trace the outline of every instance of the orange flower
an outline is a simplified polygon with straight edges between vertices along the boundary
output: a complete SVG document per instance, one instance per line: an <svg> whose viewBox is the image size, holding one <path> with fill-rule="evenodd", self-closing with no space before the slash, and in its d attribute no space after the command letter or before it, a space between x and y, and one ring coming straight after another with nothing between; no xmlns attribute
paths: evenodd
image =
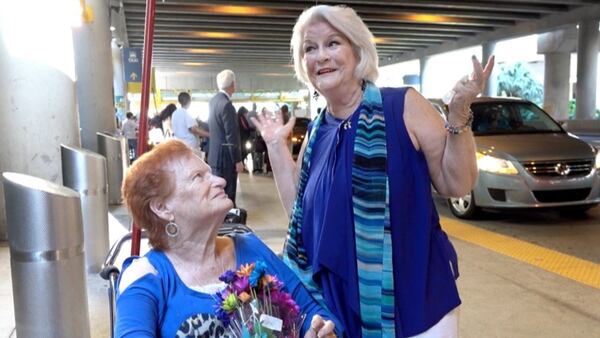
<svg viewBox="0 0 600 338"><path fill-rule="evenodd" d="M247 293L245 292L243 292L238 295L238 299L243 303L246 303L251 300L251 296Z"/></svg>
<svg viewBox="0 0 600 338"><path fill-rule="evenodd" d="M253 263L249 264L245 264L241 265L239 269L236 274L240 277L245 277L243 276L249 277L251 273L254 270L255 264Z"/></svg>
<svg viewBox="0 0 600 338"><path fill-rule="evenodd" d="M261 278L260 283L260 287L262 288L266 287L270 285L275 281L277 280L274 276L267 274L266 274Z"/></svg>

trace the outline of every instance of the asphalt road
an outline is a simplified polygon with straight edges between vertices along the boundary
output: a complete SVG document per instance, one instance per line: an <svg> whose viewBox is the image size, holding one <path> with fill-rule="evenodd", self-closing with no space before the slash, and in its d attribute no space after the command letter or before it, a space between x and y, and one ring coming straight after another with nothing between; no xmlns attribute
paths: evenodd
<svg viewBox="0 0 600 338"><path fill-rule="evenodd" d="M600 264L600 206L596 206L585 214L577 216L570 216L553 209L533 209L515 211L505 210L488 212L475 220L460 220L464 223L518 239ZM451 213L443 199L436 197L436 204L440 216L457 219Z"/></svg>

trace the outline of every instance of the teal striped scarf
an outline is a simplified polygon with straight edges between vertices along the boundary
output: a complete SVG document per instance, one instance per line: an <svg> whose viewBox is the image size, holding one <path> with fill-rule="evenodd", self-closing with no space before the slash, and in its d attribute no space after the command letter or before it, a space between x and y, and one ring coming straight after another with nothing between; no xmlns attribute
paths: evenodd
<svg viewBox="0 0 600 338"><path fill-rule="evenodd" d="M362 337L389 337L395 335L394 312L394 292L389 204L389 194L388 179L386 170L387 158L385 123L381 94L378 88L371 83L367 83L359 110L358 124L355 139L352 172L354 227L358 277ZM323 120L322 112L314 122L303 158L296 199L294 203L283 255L284 262L295 271L315 299L326 308L320 288L312 279L313 271L311 264L308 260L302 240L303 211L302 204L311 163L312 151L318 130Z"/></svg>

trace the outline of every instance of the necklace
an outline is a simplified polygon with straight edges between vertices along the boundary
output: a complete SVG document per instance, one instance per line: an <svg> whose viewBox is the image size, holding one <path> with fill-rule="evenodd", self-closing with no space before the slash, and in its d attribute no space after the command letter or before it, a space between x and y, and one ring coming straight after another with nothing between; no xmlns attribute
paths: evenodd
<svg viewBox="0 0 600 338"><path fill-rule="evenodd" d="M366 81L362 79L361 86L361 90L360 95L358 98L358 102L352 105L354 108L349 116L342 122L342 126L344 130L352 129L352 125L351 121L352 117L361 104L363 99L363 95L366 87ZM329 109L327 109L331 112L333 110ZM335 117L333 114L331 115Z"/></svg>
<svg viewBox="0 0 600 338"><path fill-rule="evenodd" d="M196 289L207 285L219 283L218 278L220 276L228 269L229 264L224 264L223 258L228 254L228 250L224 247L218 255L215 255L215 259L210 266L205 262L200 261L186 262L176 254L172 253L167 255L179 277L185 285L192 289Z"/></svg>

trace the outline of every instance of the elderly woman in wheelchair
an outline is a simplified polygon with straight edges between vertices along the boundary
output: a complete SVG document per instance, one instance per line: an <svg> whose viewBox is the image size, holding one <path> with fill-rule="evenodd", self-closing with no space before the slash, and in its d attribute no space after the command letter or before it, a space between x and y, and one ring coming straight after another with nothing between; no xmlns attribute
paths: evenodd
<svg viewBox="0 0 600 338"><path fill-rule="evenodd" d="M131 257L126 260L118 285L117 310L115 337L215 337L228 336L227 331L214 313L216 302L215 294L226 286L218 278L225 270L236 270L238 266L260 260L266 263L270 272L281 280L307 318L301 330L305 337L333 335L335 325L331 314L316 303L293 272L252 233L229 236L218 236L218 231L226 214L234 205L224 192L225 180L212 174L210 168L185 145L175 139L160 144L137 160L131 167L123 184L123 194L134 221L147 232L151 249L144 257Z"/></svg>

